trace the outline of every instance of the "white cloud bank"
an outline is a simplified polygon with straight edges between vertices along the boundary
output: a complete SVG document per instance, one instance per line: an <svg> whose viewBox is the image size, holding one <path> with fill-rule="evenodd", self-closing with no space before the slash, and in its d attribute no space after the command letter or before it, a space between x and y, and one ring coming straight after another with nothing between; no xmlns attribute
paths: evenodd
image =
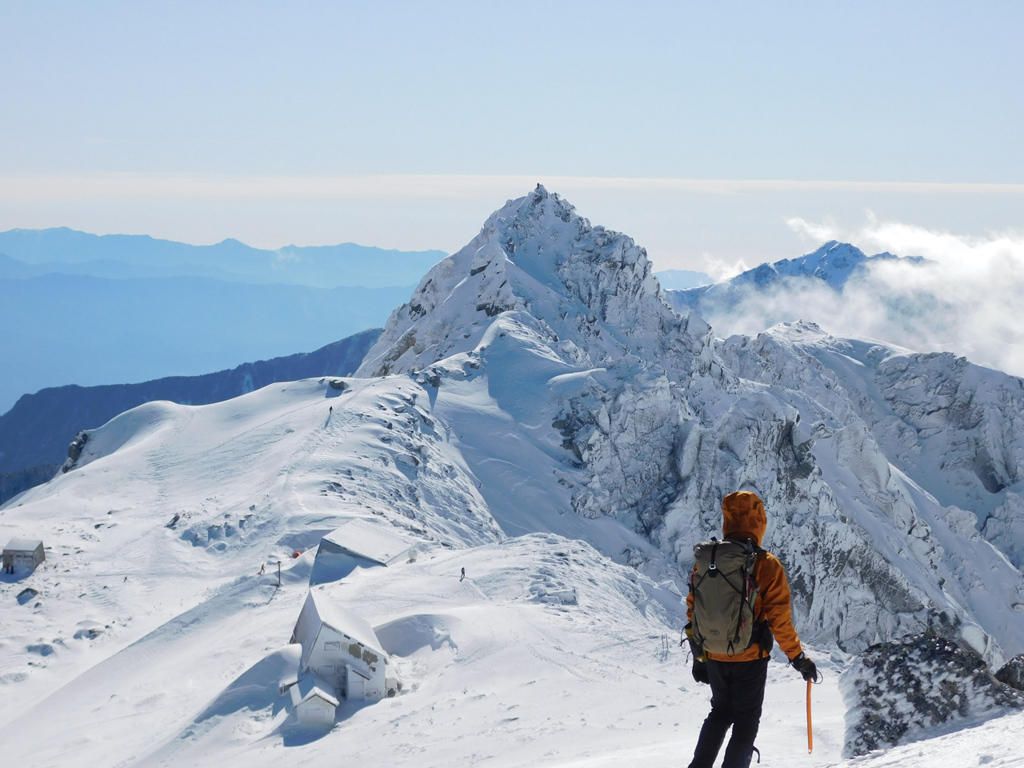
<svg viewBox="0 0 1024 768"><path fill-rule="evenodd" d="M834 335L874 338L923 352L946 351L965 356L973 362L1024 377L1024 311L1020 311L1024 292L1024 232L994 233L987 237L966 237L898 222L880 221L871 216L860 230L846 233L831 225L810 223L798 218L788 222L795 231L818 242L832 240L851 242L869 254L885 250L901 256L922 256L930 261L919 266L905 261L875 263L864 277L849 281L841 297L823 284L786 285L765 295L751 296L728 315L716 314L707 318L720 336L736 333L754 334L776 323L801 319L815 322Z"/></svg>

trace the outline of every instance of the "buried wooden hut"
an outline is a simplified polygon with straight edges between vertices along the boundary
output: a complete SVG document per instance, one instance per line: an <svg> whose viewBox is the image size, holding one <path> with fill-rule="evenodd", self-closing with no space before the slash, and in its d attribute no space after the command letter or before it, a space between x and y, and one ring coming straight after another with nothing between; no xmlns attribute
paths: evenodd
<svg viewBox="0 0 1024 768"><path fill-rule="evenodd" d="M323 594L311 588L294 629L291 642L301 644L300 674L313 673L328 684L335 696L353 700L371 700L394 696L401 688L373 629L366 620L334 602Z"/></svg>
<svg viewBox="0 0 1024 768"><path fill-rule="evenodd" d="M299 723L310 725L333 725L339 700L332 694L331 685L310 671L289 680L281 685L281 692L289 691L293 709Z"/></svg>
<svg viewBox="0 0 1024 768"><path fill-rule="evenodd" d="M347 576L357 568L384 567L406 555L414 544L410 540L388 527L360 519L353 519L323 537L318 548L310 578L311 585L337 581Z"/></svg>
<svg viewBox="0 0 1024 768"><path fill-rule="evenodd" d="M39 540L30 540L12 539L2 551L2 563L4 571L15 573L23 569L32 570L45 560L44 544Z"/></svg>

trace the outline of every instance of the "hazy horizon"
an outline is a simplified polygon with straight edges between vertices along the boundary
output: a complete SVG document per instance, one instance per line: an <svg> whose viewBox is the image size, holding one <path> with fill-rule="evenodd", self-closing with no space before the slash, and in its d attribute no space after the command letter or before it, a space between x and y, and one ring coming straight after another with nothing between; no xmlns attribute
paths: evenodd
<svg viewBox="0 0 1024 768"><path fill-rule="evenodd" d="M87 232L140 234L198 244L233 238L260 248L349 242L405 250L455 250L473 237L489 213L542 182L596 222L628 234L646 248L659 269L705 269L705 261L777 260L816 246L785 224L794 218L856 231L870 217L977 239L1024 228L1024 78L1024 53L1015 38L1024 21L1024 6L878 1L847 7L802 3L781 9L750 5L738 8L659 2L630 7L610 2L547 4L529 1L510 8L455 1L375 5L314 2L295 7L266 4L8 4L0 8L0 98L11 118L0 125L0 229L66 226Z"/></svg>

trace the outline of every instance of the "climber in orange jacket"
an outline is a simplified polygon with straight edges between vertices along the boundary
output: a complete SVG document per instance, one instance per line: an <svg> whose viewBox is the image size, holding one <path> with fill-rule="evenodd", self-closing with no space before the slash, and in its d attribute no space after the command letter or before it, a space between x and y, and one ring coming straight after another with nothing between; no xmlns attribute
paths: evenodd
<svg viewBox="0 0 1024 768"><path fill-rule="evenodd" d="M749 647L732 654L704 652L694 639L692 630L694 602L693 592L687 597L687 633L693 652L693 677L698 682L711 684L712 708L702 727L690 768L711 768L730 726L733 732L721 768L748 768L752 757L762 709L772 635L790 662L806 680L814 680L818 675L814 662L805 656L791 617L791 596L783 566L775 556L759 549L754 569L754 578L760 589L754 603L754 640ZM723 536L728 540L743 542L749 540L759 547L768 524L763 503L757 495L747 490L727 495L723 501Z"/></svg>

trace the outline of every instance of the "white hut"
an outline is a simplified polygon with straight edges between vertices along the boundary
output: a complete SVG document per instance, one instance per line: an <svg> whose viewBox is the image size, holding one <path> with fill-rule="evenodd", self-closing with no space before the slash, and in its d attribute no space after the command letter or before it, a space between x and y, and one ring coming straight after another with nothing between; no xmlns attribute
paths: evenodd
<svg viewBox="0 0 1024 768"><path fill-rule="evenodd" d="M32 570L45 560L44 544L39 540L30 540L12 539L2 551L2 563L4 571L15 572L24 568Z"/></svg>
<svg viewBox="0 0 1024 768"><path fill-rule="evenodd" d="M388 678L389 662L372 628L365 619L330 601L323 595L311 590L304 604L294 630L291 642L301 644L300 673L314 673L327 684L336 696L352 700L377 699L395 695L398 690L397 680Z"/></svg>
<svg viewBox="0 0 1024 768"><path fill-rule="evenodd" d="M331 694L331 685L314 674L308 672L283 684L282 689L289 691L294 712L299 723L311 725L333 725L339 700Z"/></svg>
<svg viewBox="0 0 1024 768"><path fill-rule="evenodd" d="M414 543L391 528L360 519L353 519L323 537L318 548L310 578L311 585L337 581L347 576L357 568L384 567L406 555Z"/></svg>

